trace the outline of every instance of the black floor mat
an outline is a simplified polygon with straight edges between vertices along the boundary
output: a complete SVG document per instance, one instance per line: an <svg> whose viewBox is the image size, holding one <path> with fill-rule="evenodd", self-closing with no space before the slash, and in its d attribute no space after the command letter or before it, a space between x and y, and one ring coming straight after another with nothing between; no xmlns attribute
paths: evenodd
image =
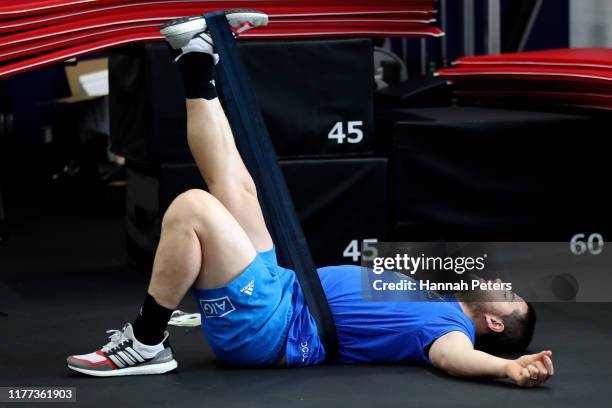
<svg viewBox="0 0 612 408"><path fill-rule="evenodd" d="M504 381L468 381L453 378L424 367L371 365L365 366L326 366L297 369L233 369L217 365L200 329L170 328L171 340L180 367L175 373L157 376L111 378L92 378L70 373L65 366L65 357L70 354L90 352L106 342L105 330L115 328L134 318L143 299L147 278L125 268L123 221L122 216L106 216L102 217L60 216L28 222L11 229L11 238L0 247L0 386L71 386L77 388L77 403L65 404L70 407L82 406L215 407L361 407L416 406L435 407L502 406L569 407L585 405L607 406L612 384L612 357L608 351L612 338L612 304L538 304L539 323L532 350L553 349L557 375L541 389L519 389ZM195 311L195 304L189 296L180 307ZM58 407L62 404L34 404Z"/></svg>

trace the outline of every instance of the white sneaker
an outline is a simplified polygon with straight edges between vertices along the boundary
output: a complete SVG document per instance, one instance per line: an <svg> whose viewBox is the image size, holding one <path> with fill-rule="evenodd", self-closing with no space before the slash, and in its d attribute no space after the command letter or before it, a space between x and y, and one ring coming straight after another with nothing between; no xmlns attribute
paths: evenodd
<svg viewBox="0 0 612 408"><path fill-rule="evenodd" d="M172 350L168 342L168 332L165 333L164 339L161 343L151 346L140 343L134 336L132 326L128 322L122 330L110 330L106 333L111 333L110 342L95 352L82 355L74 355L67 358L68 369L88 375L101 377L135 375L160 374L174 370L178 365L172 354Z"/></svg>
<svg viewBox="0 0 612 408"><path fill-rule="evenodd" d="M203 14L189 17L172 20L162 26L160 31L174 50L180 50L180 54L176 58L177 61L181 55L191 52L203 52L213 56L215 59L215 64L218 60L218 55L214 53L214 45ZM268 16L264 13L253 10L243 9L230 9L224 11L230 27L235 36L251 28L268 25Z"/></svg>

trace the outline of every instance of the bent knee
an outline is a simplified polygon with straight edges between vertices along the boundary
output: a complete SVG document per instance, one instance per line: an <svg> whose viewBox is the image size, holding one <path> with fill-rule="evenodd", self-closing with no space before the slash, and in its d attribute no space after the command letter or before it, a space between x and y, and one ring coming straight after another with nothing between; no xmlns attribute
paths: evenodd
<svg viewBox="0 0 612 408"><path fill-rule="evenodd" d="M216 206L221 205L211 194L203 190L197 189L192 189L182 193L173 200L163 217L162 226L167 226L179 223L192 222L199 220L211 211Z"/></svg>
<svg viewBox="0 0 612 408"><path fill-rule="evenodd" d="M202 205L210 201L214 200L214 197L208 192L204 190L200 189L190 189L180 194L173 200L172 205L181 206L193 206Z"/></svg>

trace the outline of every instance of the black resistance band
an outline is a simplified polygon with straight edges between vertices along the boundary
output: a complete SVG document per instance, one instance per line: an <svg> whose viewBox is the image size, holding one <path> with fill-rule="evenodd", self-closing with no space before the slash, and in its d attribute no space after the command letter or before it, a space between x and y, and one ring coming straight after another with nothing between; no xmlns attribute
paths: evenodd
<svg viewBox="0 0 612 408"><path fill-rule="evenodd" d="M267 225L274 240L281 265L292 268L295 272L302 289L306 303L317 324L318 333L326 352L326 362L337 361L338 345L334 321L292 201L252 87L245 69L240 59L233 35L227 22L224 12L220 11L205 16L210 31L220 58L217 68L217 88L221 93L226 113L234 134L238 149L257 186L259 198Z"/></svg>

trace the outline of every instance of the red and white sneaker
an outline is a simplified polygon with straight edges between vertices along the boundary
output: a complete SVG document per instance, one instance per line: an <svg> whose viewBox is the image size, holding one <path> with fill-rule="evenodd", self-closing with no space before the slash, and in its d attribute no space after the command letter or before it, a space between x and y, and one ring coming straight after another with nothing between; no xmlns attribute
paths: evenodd
<svg viewBox="0 0 612 408"><path fill-rule="evenodd" d="M203 15L196 15L188 17L171 20L163 25L160 30L161 33L171 45L173 49L182 49L193 38L198 35L207 32L207 25ZM268 14L254 10L246 9L229 9L224 11L232 32L237 36L248 29L268 25Z"/></svg>
<svg viewBox="0 0 612 408"><path fill-rule="evenodd" d="M101 377L135 375L162 374L175 369L178 365L173 356L171 348L168 342L168 332L165 333L164 339L159 345L150 346L141 344L134 336L131 324L126 324L122 330L110 330L106 333L111 333L110 342L97 351L92 353L81 355L74 355L67 358L67 365L69 369L84 374Z"/></svg>
<svg viewBox="0 0 612 408"><path fill-rule="evenodd" d="M217 62L218 58L214 52L214 48L213 41L207 27L206 21L203 15L197 15L193 16L172 20L162 26L160 31L174 50L181 51L177 59L182 55L191 52L203 52L212 55ZM246 9L227 9L225 13L230 27L235 36L251 28L268 25L268 15L258 11Z"/></svg>

